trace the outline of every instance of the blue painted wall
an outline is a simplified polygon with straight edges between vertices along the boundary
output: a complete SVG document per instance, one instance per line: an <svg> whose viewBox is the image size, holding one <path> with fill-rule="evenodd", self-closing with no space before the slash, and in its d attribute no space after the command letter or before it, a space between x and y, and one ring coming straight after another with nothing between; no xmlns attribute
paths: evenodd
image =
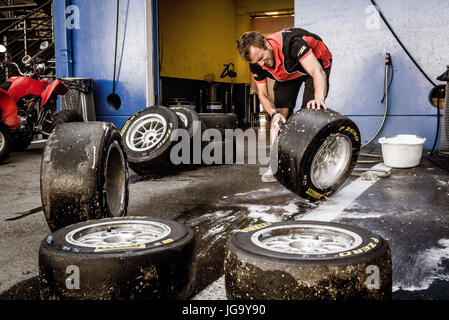
<svg viewBox="0 0 449 320"><path fill-rule="evenodd" d="M55 42L57 77L85 77L92 78L95 82L94 96L97 120L112 122L120 129L125 121L134 113L146 107L147 103L147 59L153 59L147 54L146 15L145 0L120 0L119 27L118 48L117 52L116 93L121 97L122 105L119 110L112 110L107 103L107 97L112 91L116 18L116 0L54 0ZM79 29L66 29L66 19L75 12L65 13L67 5L73 5L79 7ZM71 65L70 56L71 47L73 58Z"/></svg>
<svg viewBox="0 0 449 320"><path fill-rule="evenodd" d="M396 41L371 4L370 0L349 0L341 1L329 0L305 1L295 0L295 26L304 28L321 36L333 54L334 62L330 78L331 84L327 104L332 108L348 116L356 122L361 131L363 143L367 142L376 132L381 123L385 105L380 102L384 92L385 52L391 52L394 69L394 79L390 91L389 115L385 125L375 142L381 137L399 134L415 134L427 138L425 148L432 148L436 130L436 110L428 101L428 95L432 86L417 69ZM397 1L377 0L377 4L403 43L433 81L438 84L436 77L444 72L449 61L448 22L449 0L401 0ZM302 98L297 101L299 105Z"/></svg>

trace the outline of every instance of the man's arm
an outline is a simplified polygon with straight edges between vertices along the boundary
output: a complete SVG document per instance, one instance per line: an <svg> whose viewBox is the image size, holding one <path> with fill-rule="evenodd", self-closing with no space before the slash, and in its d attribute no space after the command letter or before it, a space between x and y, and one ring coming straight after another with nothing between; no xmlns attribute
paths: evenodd
<svg viewBox="0 0 449 320"><path fill-rule="evenodd" d="M276 106L275 108L274 103L269 95L268 96L268 91L267 82L260 82L260 83L256 81L256 86L259 99L265 111L271 116L274 111L276 111Z"/></svg>
<svg viewBox="0 0 449 320"><path fill-rule="evenodd" d="M273 126L277 127L279 122L279 121L284 122L286 121L285 116L281 113L279 112L273 116L273 112L277 111L273 101L268 94L267 81L259 83L256 80L256 86L258 94L259 99L265 111L269 114L272 119L272 128Z"/></svg>
<svg viewBox="0 0 449 320"><path fill-rule="evenodd" d="M322 108L327 109L325 101L327 90L327 83L326 74L321 65L318 61L313 53L308 54L310 55L299 61L309 75L313 78L313 80L315 95L314 100L309 101L307 104L307 108L318 109Z"/></svg>

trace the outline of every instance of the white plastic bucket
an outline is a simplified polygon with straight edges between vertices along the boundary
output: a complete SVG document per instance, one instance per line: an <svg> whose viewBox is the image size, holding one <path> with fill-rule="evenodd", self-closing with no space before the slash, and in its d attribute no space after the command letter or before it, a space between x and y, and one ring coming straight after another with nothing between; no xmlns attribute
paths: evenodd
<svg viewBox="0 0 449 320"><path fill-rule="evenodd" d="M427 139L414 135L403 134L405 135L398 135L391 137L383 137L378 140L382 147L382 153L385 165L394 168L409 168L418 166L420 163L424 143Z"/></svg>

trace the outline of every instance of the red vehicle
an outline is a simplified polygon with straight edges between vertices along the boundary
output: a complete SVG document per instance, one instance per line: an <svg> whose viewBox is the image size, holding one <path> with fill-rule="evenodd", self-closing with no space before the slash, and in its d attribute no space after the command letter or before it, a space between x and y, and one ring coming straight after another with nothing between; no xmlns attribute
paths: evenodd
<svg viewBox="0 0 449 320"><path fill-rule="evenodd" d="M58 95L64 95L68 90L62 80L57 79L50 84L44 80L39 80L45 69L45 64L39 60L39 55L49 47L49 43L46 41L41 44L39 52L33 57L26 55L22 60L25 72L23 72L17 64L12 62L0 62L0 67L15 67L20 75L8 79L5 83L0 85L0 163L9 156L10 150L23 150L28 147L33 139L34 135L40 133L48 137L56 124L64 122L82 121L82 117L76 111L68 110L56 113L56 100ZM6 48L0 44L0 53L6 53Z"/></svg>

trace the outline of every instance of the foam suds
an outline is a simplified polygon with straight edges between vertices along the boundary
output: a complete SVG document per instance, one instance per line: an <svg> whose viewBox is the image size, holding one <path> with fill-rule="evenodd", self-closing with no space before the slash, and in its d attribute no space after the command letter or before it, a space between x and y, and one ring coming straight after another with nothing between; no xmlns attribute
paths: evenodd
<svg viewBox="0 0 449 320"><path fill-rule="evenodd" d="M355 203L350 206L346 208L339 218L352 219L361 219L380 218L384 216L399 216L403 217L407 216L408 217L413 215L417 215L421 217L427 212L421 209L409 210L405 210L389 209L379 208L380 212L367 207L363 206L358 203Z"/></svg>
<svg viewBox="0 0 449 320"><path fill-rule="evenodd" d="M266 193L271 191L271 189L269 188L262 188L264 189L253 190L248 192L242 193L237 193L233 196L239 196L256 195L260 195L260 193Z"/></svg>
<svg viewBox="0 0 449 320"><path fill-rule="evenodd" d="M427 140L424 138L422 138L415 135L396 135L396 136L385 138L387 137L383 137L379 139L379 143L382 144L394 144L413 145L417 145L422 144Z"/></svg>
<svg viewBox="0 0 449 320"><path fill-rule="evenodd" d="M393 292L401 289L409 291L424 290L428 289L435 280L449 281L449 273L443 265L443 260L449 260L449 239L441 239L437 242L440 247L429 248L416 255L406 270L408 271L400 282L393 284Z"/></svg>
<svg viewBox="0 0 449 320"><path fill-rule="evenodd" d="M435 179L440 185L445 186L449 185L449 181L444 181L437 179Z"/></svg>
<svg viewBox="0 0 449 320"><path fill-rule="evenodd" d="M357 197L358 197L375 183L379 178L371 181L358 178L358 179L350 183L322 203L316 208L303 215L295 217L295 220L313 220L327 222L334 221L342 217L343 211L352 204ZM391 168L386 167L383 163L379 163L370 169L377 170L390 170Z"/></svg>
<svg viewBox="0 0 449 320"><path fill-rule="evenodd" d="M248 213L248 218L261 220L264 222L280 222L298 213L299 212L299 208L297 204L299 200L293 200L284 205L267 205L245 204L239 204L237 205L247 209Z"/></svg>

